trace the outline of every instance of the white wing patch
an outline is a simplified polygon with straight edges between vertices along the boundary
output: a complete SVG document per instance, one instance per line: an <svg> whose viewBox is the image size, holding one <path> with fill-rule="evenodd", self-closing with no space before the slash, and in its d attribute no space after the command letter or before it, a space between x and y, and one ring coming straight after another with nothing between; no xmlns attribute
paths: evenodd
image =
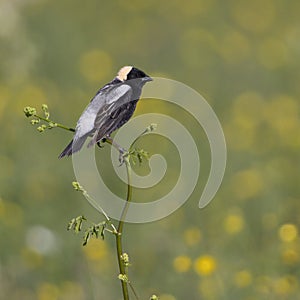
<svg viewBox="0 0 300 300"><path fill-rule="evenodd" d="M118 87L114 89L111 90L109 94L109 97L107 97L106 103L109 104L117 102L118 100L131 90L131 87L129 85L123 84Z"/></svg>
<svg viewBox="0 0 300 300"><path fill-rule="evenodd" d="M94 127L101 127L102 123L107 116L108 112L114 104L118 103L118 100L124 101L126 99L130 99L130 96L125 94L131 94L132 90L130 86L122 83L122 85L115 87L108 91L106 96L105 92L97 95L95 97L90 103L80 117L77 123L75 136L74 137L74 141L83 136L94 132L96 128ZM95 123L98 117L97 126Z"/></svg>

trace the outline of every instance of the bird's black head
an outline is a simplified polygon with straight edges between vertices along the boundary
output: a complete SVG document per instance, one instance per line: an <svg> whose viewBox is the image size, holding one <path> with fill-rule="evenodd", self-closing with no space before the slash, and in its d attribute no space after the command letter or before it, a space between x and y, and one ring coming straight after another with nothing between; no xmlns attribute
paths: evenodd
<svg viewBox="0 0 300 300"><path fill-rule="evenodd" d="M118 79L124 82L130 80L137 79L141 79L142 82L152 81L152 78L142 71L132 66L126 66L122 68L121 69L118 73L117 78Z"/></svg>

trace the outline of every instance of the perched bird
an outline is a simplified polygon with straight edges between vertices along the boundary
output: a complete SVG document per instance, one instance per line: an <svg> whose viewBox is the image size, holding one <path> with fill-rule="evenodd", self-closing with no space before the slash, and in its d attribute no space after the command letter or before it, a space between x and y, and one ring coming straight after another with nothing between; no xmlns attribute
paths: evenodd
<svg viewBox="0 0 300 300"><path fill-rule="evenodd" d="M134 112L142 91L143 86L149 81L152 81L152 78L140 70L132 66L126 66L121 68L117 75L114 79L99 90L83 112L78 121L75 129L75 133L73 139L62 152L59 157L69 156L81 149L88 137L92 137L91 141L88 144L88 148L111 134L114 131L122 126L130 119Z"/></svg>

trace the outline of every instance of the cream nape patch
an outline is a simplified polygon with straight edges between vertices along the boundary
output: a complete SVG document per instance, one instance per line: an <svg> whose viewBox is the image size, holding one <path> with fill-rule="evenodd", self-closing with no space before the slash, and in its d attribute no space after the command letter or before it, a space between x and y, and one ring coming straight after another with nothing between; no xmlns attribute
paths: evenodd
<svg viewBox="0 0 300 300"><path fill-rule="evenodd" d="M127 78L128 73L132 70L133 67L131 66L125 66L121 68L118 73L117 78L122 81L125 81Z"/></svg>

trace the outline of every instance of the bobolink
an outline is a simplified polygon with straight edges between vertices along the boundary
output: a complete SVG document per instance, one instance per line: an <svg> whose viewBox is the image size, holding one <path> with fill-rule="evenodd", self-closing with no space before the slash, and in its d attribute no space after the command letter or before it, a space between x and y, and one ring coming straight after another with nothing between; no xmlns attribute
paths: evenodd
<svg viewBox="0 0 300 300"><path fill-rule="evenodd" d="M81 149L88 137L92 137L91 141L88 144L89 147L99 142L126 123L130 119L134 112L142 91L143 86L149 81L153 79L142 71L132 66L126 66L121 68L116 77L110 82L101 88L96 94L83 112L78 121L75 129L75 133L73 139L58 157L61 158L65 156L69 156Z"/></svg>

